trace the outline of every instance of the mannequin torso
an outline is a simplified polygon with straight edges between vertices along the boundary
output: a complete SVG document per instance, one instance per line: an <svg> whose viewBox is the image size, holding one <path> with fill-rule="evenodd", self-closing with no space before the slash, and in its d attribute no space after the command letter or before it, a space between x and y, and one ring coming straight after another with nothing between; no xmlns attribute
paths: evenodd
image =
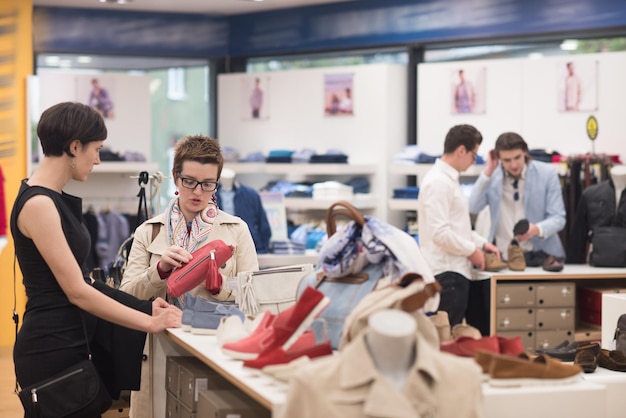
<svg viewBox="0 0 626 418"><path fill-rule="evenodd" d="M416 343L417 327L415 319L409 314L400 310L387 309L379 311L371 315L368 320L368 330L366 336L366 341L370 354L377 369L398 391L402 391L410 369L416 358Z"/></svg>
<svg viewBox="0 0 626 418"><path fill-rule="evenodd" d="M622 193L626 187L626 166L622 165L615 165L610 170L610 175L613 182L615 188L616 198L616 207L619 207L620 200Z"/></svg>
<svg viewBox="0 0 626 418"><path fill-rule="evenodd" d="M220 178L220 184L221 190L226 191L230 191L233 189L233 185L235 177L236 174L234 170L227 168L223 168Z"/></svg>

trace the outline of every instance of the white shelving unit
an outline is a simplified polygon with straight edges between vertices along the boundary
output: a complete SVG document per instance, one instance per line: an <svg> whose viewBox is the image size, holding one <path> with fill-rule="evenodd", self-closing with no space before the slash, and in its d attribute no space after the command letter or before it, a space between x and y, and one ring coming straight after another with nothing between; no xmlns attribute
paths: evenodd
<svg viewBox="0 0 626 418"><path fill-rule="evenodd" d="M242 183L258 189L264 186L268 180L279 179L298 181L319 181L338 180L345 177L356 176L364 176L369 178L373 188L373 177L377 172L378 166L371 164L366 164L284 163L230 163L226 162L225 167L234 170ZM288 211L314 211L326 210L336 199L319 199L295 197L285 197L285 206ZM358 209L368 211L375 211L377 207L377 200L374 193L365 195L357 194L350 200Z"/></svg>
<svg viewBox="0 0 626 418"><path fill-rule="evenodd" d="M429 170L433 167L433 164L390 164L390 175L395 176L405 176L412 175L417 177L417 185L419 186L421 181ZM396 199L389 197L387 204L389 210L404 211L417 210L417 199ZM484 165L472 165L469 169L461 173L461 177L477 177L484 169ZM390 193L392 188L390 186Z"/></svg>
<svg viewBox="0 0 626 418"><path fill-rule="evenodd" d="M68 193L81 197L85 205L90 205L96 208L110 207L125 213L136 213L137 209L139 185L137 177L143 170L152 175L159 167L157 163L151 162L104 162L94 167L86 182L71 181L64 190ZM147 190L147 195L150 200L148 183ZM164 184L172 179L163 179ZM164 172L165 177L169 175Z"/></svg>

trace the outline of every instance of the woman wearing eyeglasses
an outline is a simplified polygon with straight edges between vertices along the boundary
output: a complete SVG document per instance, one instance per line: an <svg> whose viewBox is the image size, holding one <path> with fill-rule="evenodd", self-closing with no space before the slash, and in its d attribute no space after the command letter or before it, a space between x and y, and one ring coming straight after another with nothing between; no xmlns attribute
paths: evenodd
<svg viewBox="0 0 626 418"><path fill-rule="evenodd" d="M166 296L167 280L173 269L181 266L191 260L191 252L214 240L221 240L234 247L233 255L219 270L223 278L223 288L216 294L210 294L203 284L190 291L191 295L219 301L234 301L234 295L227 285L228 279L236 276L238 272L259 270L258 261L253 240L247 225L243 220L219 210L214 200L224 161L218 140L200 135L183 137L175 146L172 176L177 188L176 197L171 200L164 212L146 221L136 229L132 246L120 289L143 299ZM151 417L151 390L148 378L149 367L142 367L142 392L133 392L131 400L131 414L132 418Z"/></svg>

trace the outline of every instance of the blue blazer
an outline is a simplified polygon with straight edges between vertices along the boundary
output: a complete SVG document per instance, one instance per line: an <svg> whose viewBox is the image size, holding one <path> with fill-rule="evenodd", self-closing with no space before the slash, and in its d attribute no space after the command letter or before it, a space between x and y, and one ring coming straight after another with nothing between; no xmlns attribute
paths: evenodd
<svg viewBox="0 0 626 418"><path fill-rule="evenodd" d="M565 257L565 252L558 233L563 229L566 223L566 214L564 206L561 187L556 169L549 163L530 160L527 165L523 198L525 214L530 223L538 224L543 232L544 238L534 237L530 239L534 250L541 250L548 254L561 258ZM504 171L497 168L489 179L483 173L477 179L471 193L469 201L470 213L478 214L487 204L490 210L491 222L488 240L493 243L500 216Z"/></svg>

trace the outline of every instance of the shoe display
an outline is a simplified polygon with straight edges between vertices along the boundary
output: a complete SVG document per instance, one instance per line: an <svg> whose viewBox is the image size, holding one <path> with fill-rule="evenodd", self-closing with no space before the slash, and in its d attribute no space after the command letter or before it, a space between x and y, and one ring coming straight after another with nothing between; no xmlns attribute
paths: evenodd
<svg viewBox="0 0 626 418"><path fill-rule="evenodd" d="M525 263L524 253L518 242L514 238L508 247L508 259L507 257L508 268L513 271L524 271L526 267L526 261Z"/></svg>
<svg viewBox="0 0 626 418"><path fill-rule="evenodd" d="M563 270L564 266L562 262L554 256L551 255L547 255L544 259L543 264L542 266L543 270L551 272L559 272Z"/></svg>
<svg viewBox="0 0 626 418"><path fill-rule="evenodd" d="M248 360L256 359L260 353L268 351L279 346L285 351L289 349L329 304L330 299L317 290L309 286L293 306L278 314L272 319L272 323L264 328L260 326L249 336L241 340L223 345L222 352L233 359Z"/></svg>
<svg viewBox="0 0 626 418"><path fill-rule="evenodd" d="M270 349L261 353L256 359L245 360L242 366L252 368L261 369L267 366L285 364L304 356L312 359L329 355L332 355L333 351L329 340L316 345L315 337L313 332L306 332L286 351L280 346L274 346Z"/></svg>
<svg viewBox="0 0 626 418"><path fill-rule="evenodd" d="M444 342L451 341L453 338L451 333L451 329L449 320L448 313L444 311L438 311L429 317L435 326L439 337L439 343Z"/></svg>
<svg viewBox="0 0 626 418"><path fill-rule="evenodd" d="M496 336L483 337L479 339L465 336L461 336L453 341L447 342L440 344L440 351L463 357L474 357L477 351L485 351L495 353L500 353L498 341Z"/></svg>
<svg viewBox="0 0 626 418"><path fill-rule="evenodd" d="M558 359L562 361L571 362L575 360L576 350L580 343L575 341L570 343L567 339L558 345L553 348L543 349L536 349L536 354L546 354L553 358Z"/></svg>
<svg viewBox="0 0 626 418"><path fill-rule="evenodd" d="M529 221L526 219L521 219L514 225L513 232L514 237L516 236L525 234L529 229L530 225Z"/></svg>
<svg viewBox="0 0 626 418"><path fill-rule="evenodd" d="M582 369L577 365L570 365L542 354L532 359L525 359L517 357L502 355L494 356L491 361L489 370L490 378L489 382L491 386L500 387L515 387L524 386L547 385L568 384L577 382L582 379Z"/></svg>
<svg viewBox="0 0 626 418"><path fill-rule="evenodd" d="M516 337L508 338L497 336L500 352L502 354L510 355L515 356L521 355L525 350L524 346L522 342L521 337L517 336Z"/></svg>
<svg viewBox="0 0 626 418"><path fill-rule="evenodd" d="M600 345L597 343L581 343L576 348L576 352L574 360L574 364L579 365L585 373L591 373L595 371L598 365L598 355L600 351Z"/></svg>
<svg viewBox="0 0 626 418"><path fill-rule="evenodd" d="M508 264L499 258L496 253L490 252L485 252L485 271L492 272L497 272L506 269L508 266Z"/></svg>
<svg viewBox="0 0 626 418"><path fill-rule="evenodd" d="M210 301L201 297L197 297L193 310L193 314L191 320L191 333L198 335L215 335L220 324L221 319L232 315L232 312L229 308L231 307L220 303Z"/></svg>
<svg viewBox="0 0 626 418"><path fill-rule="evenodd" d="M479 350L475 353L474 358L475 362L481 367L483 374L489 374L491 363L494 358L500 354L484 351ZM527 360L531 360L536 357L526 352L522 352L517 355L513 356L522 359Z"/></svg>
<svg viewBox="0 0 626 418"><path fill-rule="evenodd" d="M221 318L220 323L216 331L216 343L218 347L222 347L224 344L241 340L249 335L239 317L235 315L225 317Z"/></svg>
<svg viewBox="0 0 626 418"><path fill-rule="evenodd" d="M482 335L478 329L470 325L463 323L455 325L452 329L452 338L455 339L462 336L469 337L476 339L481 339Z"/></svg>
<svg viewBox="0 0 626 418"><path fill-rule="evenodd" d="M189 292L184 297L184 304L181 321L182 325L181 327L183 331L191 332L191 324L193 313L193 308L197 297L192 296Z"/></svg>
<svg viewBox="0 0 626 418"><path fill-rule="evenodd" d="M598 355L598 366L611 370L615 371L626 372L626 357L621 351L613 350L601 349Z"/></svg>

